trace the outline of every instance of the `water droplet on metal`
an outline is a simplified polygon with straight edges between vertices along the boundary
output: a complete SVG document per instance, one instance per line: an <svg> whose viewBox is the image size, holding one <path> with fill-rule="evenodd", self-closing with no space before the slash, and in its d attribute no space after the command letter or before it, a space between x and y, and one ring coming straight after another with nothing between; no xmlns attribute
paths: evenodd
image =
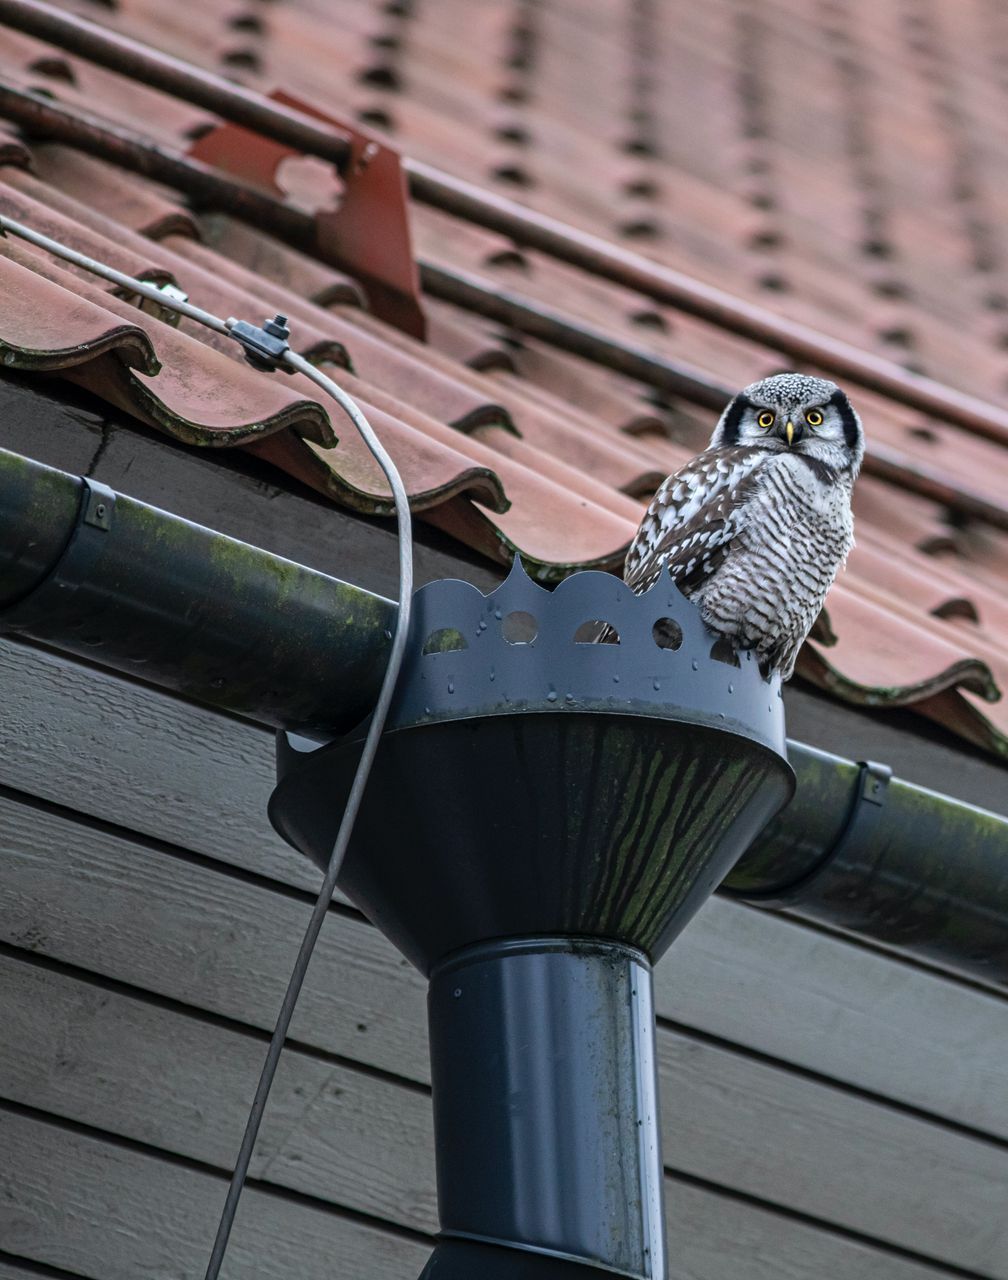
<svg viewBox="0 0 1008 1280"><path fill-rule="evenodd" d="M573 703L574 699L573 695L570 693L565 694L565 702L569 703Z"/></svg>
<svg viewBox="0 0 1008 1280"><path fill-rule="evenodd" d="M495 678L495 670L491 666L489 673L489 678L490 682L494 682Z"/></svg>
<svg viewBox="0 0 1008 1280"><path fill-rule="evenodd" d="M555 690L550 690L547 695L547 700L551 702L555 702L557 698L557 694Z"/></svg>
<svg viewBox="0 0 1008 1280"><path fill-rule="evenodd" d="M431 714L431 710L430 706L425 706L424 708L424 712L427 716Z"/></svg>
<svg viewBox="0 0 1008 1280"><path fill-rule="evenodd" d="M729 694L733 694L734 690L734 686L733 683L729 683L728 686L728 690Z"/></svg>
<svg viewBox="0 0 1008 1280"><path fill-rule="evenodd" d="M455 686L453 681L449 681L447 688L449 694L453 694L455 690Z"/></svg>
<svg viewBox="0 0 1008 1280"><path fill-rule="evenodd" d="M498 620L502 619L502 611L499 607L494 609L494 617Z"/></svg>
<svg viewBox="0 0 1008 1280"><path fill-rule="evenodd" d="M620 679L619 675L618 674L614 674L612 678L613 682L615 683L619 683Z"/></svg>
<svg viewBox="0 0 1008 1280"><path fill-rule="evenodd" d="M693 670L696 671L699 669L699 665L698 660L694 659L691 664Z"/></svg>
<svg viewBox="0 0 1008 1280"><path fill-rule="evenodd" d="M657 679L653 681L653 689L656 691L660 690L660 683Z"/></svg>

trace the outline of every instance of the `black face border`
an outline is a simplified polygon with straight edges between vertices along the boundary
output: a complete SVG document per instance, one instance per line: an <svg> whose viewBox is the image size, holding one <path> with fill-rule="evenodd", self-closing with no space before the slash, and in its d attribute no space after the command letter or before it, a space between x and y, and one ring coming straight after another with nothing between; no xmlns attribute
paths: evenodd
<svg viewBox="0 0 1008 1280"><path fill-rule="evenodd" d="M735 445L739 443L739 432L741 420L746 409L755 407L744 393L739 393L730 404L725 414L723 430L723 444L728 445Z"/></svg>
<svg viewBox="0 0 1008 1280"><path fill-rule="evenodd" d="M830 398L829 403L838 409L844 429L845 442L852 451L856 450L859 442L860 434L857 418L845 392L838 388Z"/></svg>

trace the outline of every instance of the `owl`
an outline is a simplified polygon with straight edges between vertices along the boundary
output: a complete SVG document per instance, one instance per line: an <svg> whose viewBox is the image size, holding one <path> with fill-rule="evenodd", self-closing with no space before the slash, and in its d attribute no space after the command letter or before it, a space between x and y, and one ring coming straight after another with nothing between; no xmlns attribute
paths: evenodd
<svg viewBox="0 0 1008 1280"><path fill-rule="evenodd" d="M783 373L749 385L728 404L715 429L708 448L663 482L650 504L626 558L625 579L636 593L648 589L666 566L684 594L698 605L706 625L737 649L754 650L764 669L778 669L785 680L792 675L798 652L818 616L828 590L853 545L852 489L864 456L864 439L860 420L844 392L830 381L795 373Z"/></svg>

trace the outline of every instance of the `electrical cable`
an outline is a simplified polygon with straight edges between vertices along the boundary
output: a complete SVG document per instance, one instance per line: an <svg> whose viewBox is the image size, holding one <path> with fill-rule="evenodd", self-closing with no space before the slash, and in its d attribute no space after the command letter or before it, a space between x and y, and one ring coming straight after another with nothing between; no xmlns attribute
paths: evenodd
<svg viewBox="0 0 1008 1280"><path fill-rule="evenodd" d="M413 553L411 517L407 492L398 471L359 406L339 385L289 348L285 317L278 316L261 327L231 318L225 321L150 283L137 280L5 216L0 216L0 234L9 232L77 266L239 341L250 365L265 372L286 366L285 371L299 372L311 380L341 407L386 475L392 494L398 528L399 576L399 603L387 666L329 862L283 998L246 1125L204 1279L218 1280L254 1147L286 1037L317 939L328 911L391 704L408 639L413 589Z"/></svg>
<svg viewBox="0 0 1008 1280"><path fill-rule="evenodd" d="M102 277L119 286L188 317L219 333L229 335L227 323L211 313L190 304L181 293L169 293L162 287L134 278L4 215L0 215L0 233L10 233L91 273Z"/></svg>
<svg viewBox="0 0 1008 1280"><path fill-rule="evenodd" d="M250 1113L214 1245L205 1280L217 1280L269 1093L300 990L336 884L389 709L407 643L413 576L411 522L407 496L398 472L355 402L337 384L288 349L284 358L291 367L309 377L339 403L350 418L388 478L393 494L399 528L399 608L389 660L324 880L317 899L281 1007Z"/></svg>

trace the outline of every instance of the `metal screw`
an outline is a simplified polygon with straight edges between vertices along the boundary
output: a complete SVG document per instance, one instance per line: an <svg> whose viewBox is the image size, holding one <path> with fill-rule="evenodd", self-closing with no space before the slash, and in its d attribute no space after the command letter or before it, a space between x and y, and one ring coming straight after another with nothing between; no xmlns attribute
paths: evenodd
<svg viewBox="0 0 1008 1280"><path fill-rule="evenodd" d="M267 320L263 326L264 331L271 336L283 340L289 339L290 333L286 316L278 313L272 320Z"/></svg>
<svg viewBox="0 0 1008 1280"><path fill-rule="evenodd" d="M362 151L356 163L356 172L362 174L378 154L380 149L376 143L372 142L368 142Z"/></svg>

